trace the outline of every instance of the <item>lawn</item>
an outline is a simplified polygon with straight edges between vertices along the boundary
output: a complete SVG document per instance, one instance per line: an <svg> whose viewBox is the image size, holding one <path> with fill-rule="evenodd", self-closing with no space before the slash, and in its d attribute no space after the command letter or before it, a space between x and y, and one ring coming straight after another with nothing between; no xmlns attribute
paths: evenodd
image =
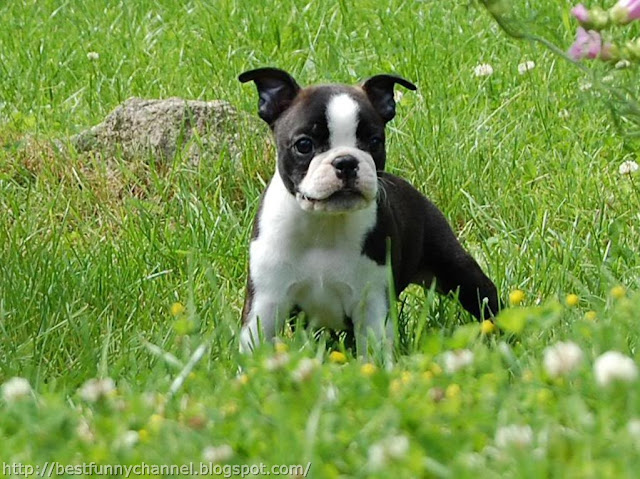
<svg viewBox="0 0 640 479"><path fill-rule="evenodd" d="M638 145L620 132L595 79L540 46L508 38L480 7L466 1L199 1L140 0L133 2L18 0L0 4L0 385L0 478L31 472L11 467L49 465L44 475L72 476L67 465L217 465L220 475L240 477L240 465L309 465L307 477L582 477L636 477L640 461L640 384L637 380L640 294L640 174L620 174L621 163L637 160ZM268 128L256 119L256 89L236 81L239 73L262 65L288 69L300 83L333 82L356 83L376 73L396 72L418 85L418 92L404 92L388 134L388 170L407 178L436 203L511 306L497 320L500 330L476 323L453 299L411 286L400 299L396 365L390 370L360 360L337 339L296 328L247 357L238 353L237 337L246 278L249 235L259 196L276 165ZM180 154L170 159L104 157L75 152L67 139L99 122L120 103L130 97L225 100L239 112L223 138L195 163ZM568 14L571 2L543 0L516 6L538 32L567 49L576 26ZM593 74L613 86L637 88L638 66L621 70L593 64ZM169 472L148 469L132 475L169 476ZM607 351L621 352L604 364L596 360ZM481 64L491 65L492 75L475 75ZM536 66L520 74L518 66L529 60Z"/></svg>

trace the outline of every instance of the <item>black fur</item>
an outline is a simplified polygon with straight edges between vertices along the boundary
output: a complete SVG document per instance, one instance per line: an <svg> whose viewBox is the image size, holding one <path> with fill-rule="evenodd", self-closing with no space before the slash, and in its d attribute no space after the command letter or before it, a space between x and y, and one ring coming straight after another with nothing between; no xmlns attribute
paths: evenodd
<svg viewBox="0 0 640 479"><path fill-rule="evenodd" d="M385 172L379 172L379 179L381 189L378 199L377 223L365 239L363 245L362 252L379 264L385 264L387 251L387 238L391 238L390 249L395 290L398 295L411 283L421 284L429 286L435 278L438 290L447 293L458 290L460 303L478 319L495 315L499 309L499 302L496 288L492 282L483 272L475 260L463 249L445 218L436 206L405 180ZM486 309L482 310L481 298L488 298ZM421 241L414 240L421 237Z"/></svg>

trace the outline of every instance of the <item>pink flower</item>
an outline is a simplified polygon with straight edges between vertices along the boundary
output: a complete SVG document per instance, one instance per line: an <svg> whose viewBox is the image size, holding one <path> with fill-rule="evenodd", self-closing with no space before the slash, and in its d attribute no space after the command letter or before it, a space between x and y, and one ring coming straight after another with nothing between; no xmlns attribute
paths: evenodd
<svg viewBox="0 0 640 479"><path fill-rule="evenodd" d="M587 23L589 20L589 12L587 8L582 4L578 4L571 10L571 14L582 24Z"/></svg>
<svg viewBox="0 0 640 479"><path fill-rule="evenodd" d="M581 27L578 27L576 40L569 50L569 55L575 60L580 60L586 58L594 59L599 58L605 60L611 59L612 53L612 45L609 43L603 43L600 33L594 30L590 30L588 31Z"/></svg>
<svg viewBox="0 0 640 479"><path fill-rule="evenodd" d="M625 24L637 19L640 19L640 0L619 0L617 4L610 10L612 19L618 23Z"/></svg>
<svg viewBox="0 0 640 479"><path fill-rule="evenodd" d="M575 6L571 11L571 14L577 19L581 26L589 30L595 30L599 31L608 27L612 20L609 13L600 7L595 7L588 9L584 4L580 3ZM638 0L631 0L636 1Z"/></svg>

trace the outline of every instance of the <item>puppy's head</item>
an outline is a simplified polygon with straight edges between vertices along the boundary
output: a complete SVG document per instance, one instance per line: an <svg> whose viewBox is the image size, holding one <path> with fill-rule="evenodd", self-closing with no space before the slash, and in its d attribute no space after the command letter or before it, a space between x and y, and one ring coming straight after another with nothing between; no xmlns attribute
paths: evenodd
<svg viewBox="0 0 640 479"><path fill-rule="evenodd" d="M377 171L383 171L385 164L385 126L395 115L394 87L396 83L412 90L417 88L405 79L392 75L377 75L364 82L361 86L323 85L301 88L289 74L281 70L270 68L263 68L242 73L238 79L242 82L254 81L259 94L259 116L269 124L275 135L278 153L278 171L286 188L296 199L301 208L307 211L342 213L362 209L375 200L378 190Z"/></svg>

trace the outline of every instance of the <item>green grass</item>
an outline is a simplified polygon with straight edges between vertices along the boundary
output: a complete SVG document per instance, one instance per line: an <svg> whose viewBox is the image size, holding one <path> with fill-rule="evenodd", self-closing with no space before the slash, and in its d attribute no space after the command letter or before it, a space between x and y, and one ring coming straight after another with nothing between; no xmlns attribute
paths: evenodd
<svg viewBox="0 0 640 479"><path fill-rule="evenodd" d="M311 464L309 477L505 477L636 477L640 443L626 428L640 413L640 382L600 388L591 369L596 356L612 348L638 360L638 322L640 177L619 175L620 162L637 159L637 148L616 132L602 94L577 88L590 79L541 48L505 38L486 14L465 2L343 1L337 3L204 1L58 2L5 1L0 12L0 384L17 375L29 379L37 399L0 404L0 462L19 463L183 464L202 461L206 446L230 445L234 452L226 464ZM327 81L356 82L376 73L397 72L418 85L418 93L405 92L389 133L388 169L409 179L441 208L464 243L494 279L504 298L515 288L525 291L524 303L502 319L505 334L484 336L455 302L412 286L402 297L396 367L367 374L348 350L346 365L329 361L329 352L343 347L325 336L316 339L300 328L282 339L289 361L277 370L268 370L269 358L280 355L267 343L252 358L238 355L236 338L245 283L249 234L259 195L274 168L268 128L253 119L257 102L254 88L237 82L239 72L267 64L287 69L303 84ZM147 158L102 160L49 147L50 140L66 138L98 122L130 96L224 99L248 115L227 131L242 146L239 157L223 144L192 165L179 155L167 164L148 163ZM545 35L567 47L572 40L566 2L543 1L521 6ZM544 349L562 339L579 343L586 357L579 368L565 379L550 379L542 367ZM502 449L495 444L496 430L510 424L531 426L532 445ZM378 442L399 435L408 438L409 447L375 471L370 464ZM113 377L117 391L93 404L82 399L77 389L93 377ZM474 351L473 365L454 374L442 372L443 352L461 347ZM200 344L208 349L174 395L168 391ZM636 87L637 67L612 72L614 85ZM317 365L305 380L297 381L293 373L303 358L317 358ZM495 74L481 79L472 75L477 63L492 63ZM518 75L517 64L532 59L537 65L528 75ZM609 292L617 284L626 287L627 296L616 300ZM123 444L126 431L139 431L136 444ZM575 308L563 304L569 292L581 298ZM187 306L183 314L170 313L176 301ZM96 62L86 57L92 50L101 55ZM176 358L170 361L149 343ZM584 318L593 309L596 321Z"/></svg>

